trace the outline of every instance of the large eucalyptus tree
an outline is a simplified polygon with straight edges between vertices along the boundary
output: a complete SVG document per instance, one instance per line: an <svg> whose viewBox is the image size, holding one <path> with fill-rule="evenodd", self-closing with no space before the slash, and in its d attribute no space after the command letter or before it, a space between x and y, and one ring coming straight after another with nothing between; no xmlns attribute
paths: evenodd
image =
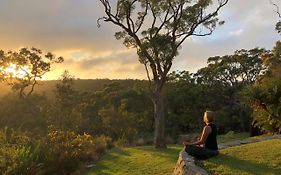
<svg viewBox="0 0 281 175"><path fill-rule="evenodd" d="M164 107L162 91L167 79L167 75L172 65L173 61L186 38L193 36L206 36L212 34L217 25L223 24L223 21L219 21L218 16L219 10L227 4L228 0L141 0L99 0L104 8L105 16L99 18L98 23L102 20L106 22L111 22L122 30L114 34L117 39L123 39L124 46L131 48L136 48L140 63L144 65L150 84L151 99L152 99L154 106L155 130L154 143L156 148L166 148L164 133L165 127Z"/></svg>

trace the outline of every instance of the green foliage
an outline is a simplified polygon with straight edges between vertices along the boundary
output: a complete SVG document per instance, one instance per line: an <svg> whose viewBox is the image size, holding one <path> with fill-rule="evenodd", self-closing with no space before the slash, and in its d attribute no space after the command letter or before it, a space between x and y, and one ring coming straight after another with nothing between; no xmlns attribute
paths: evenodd
<svg viewBox="0 0 281 175"><path fill-rule="evenodd" d="M19 129L26 131L26 130L37 134L34 135L39 135L45 133L47 128L45 119L46 115L45 115L44 111L47 101L46 97L42 95L36 95L38 94L31 95L23 99L19 98L15 95L14 94L10 94L5 96L0 99L0 127L3 128L6 126L10 128Z"/></svg>
<svg viewBox="0 0 281 175"><path fill-rule="evenodd" d="M68 174L75 171L81 164L89 162L96 161L100 158L108 148L111 141L108 137L101 136L101 137L94 138L88 134L78 135L73 132L59 131L53 131L49 133L48 132L46 144L43 149L45 153L44 162L44 174Z"/></svg>
<svg viewBox="0 0 281 175"><path fill-rule="evenodd" d="M38 148L40 147L37 147L33 146L31 142L31 138L25 133L6 128L0 131L0 172L3 174L31 174L36 172L34 171L38 171L40 167L38 163L40 156L40 152Z"/></svg>
<svg viewBox="0 0 281 175"><path fill-rule="evenodd" d="M281 132L281 110L280 105L281 107L281 100L280 102L281 96L281 83L280 79L275 79L277 80L269 80L261 84L257 84L245 90L245 95L249 96L247 97L248 103L252 106L254 110L253 117L255 124L263 129L264 131L269 132Z"/></svg>
<svg viewBox="0 0 281 175"><path fill-rule="evenodd" d="M93 137L87 134L75 134L74 132L60 131L53 131L49 132L46 138L41 138L38 140L33 139L30 134L5 128L5 129L0 131L0 170L1 174L9 175L14 174L69 174L74 172L86 163L91 163L98 160L103 155L107 149L112 147L111 138L104 136Z"/></svg>
<svg viewBox="0 0 281 175"><path fill-rule="evenodd" d="M260 74L265 70L265 66L262 64L263 56L269 52L265 50L258 48L247 50L243 50L245 49L235 51L233 55L229 55L212 57L208 59L208 66L201 69L197 71L195 75L196 81L200 86L203 91L202 94L206 94L202 101L203 105L205 102L207 108L217 112L217 119L216 121L219 127L219 132L225 132L229 130L242 131L247 131L249 128L251 110L248 105L241 103L241 96L240 91L246 86L255 82Z"/></svg>
<svg viewBox="0 0 281 175"><path fill-rule="evenodd" d="M99 115L101 118L103 126L105 129L105 133L114 137L112 138L125 138L132 142L135 135L136 135L137 131L137 122L134 121L138 118L134 114L124 110L124 108L122 108L116 109L112 107L108 109L102 109L99 111Z"/></svg>
<svg viewBox="0 0 281 175"><path fill-rule="evenodd" d="M233 55L229 55L212 57L208 59L208 66L199 70L194 75L187 72L172 72L169 76L169 85L167 88L167 97L168 101L167 110L169 121L167 125L168 132L171 133L176 132L174 134L198 131L202 126L202 115L205 110L212 110L216 112L216 123L219 129L219 133L224 133L230 130L239 131L248 131L251 121L252 110L249 105L245 104L241 100L244 95L240 93L243 88L255 82L262 73L266 72L270 72L268 67L277 64L276 56L281 54L276 46L274 54L263 49L257 48L246 50L243 49L235 51ZM264 63L266 59L267 64Z"/></svg>
<svg viewBox="0 0 281 175"><path fill-rule="evenodd" d="M267 132L280 133L281 131L281 78L280 74L281 70L280 68L281 62L281 43L277 42L275 47L270 54L266 55L264 59L264 63L267 67L265 74L260 76L258 81L253 85L245 89L243 93L245 101L253 108L253 121L255 125L259 127L263 130Z"/></svg>
<svg viewBox="0 0 281 175"><path fill-rule="evenodd" d="M55 97L54 101L49 103L49 105L46 110L47 120L49 129L51 130L55 130L72 131L79 132L82 126L87 120L88 119L82 116L82 112L84 108L84 105L82 101L81 96L77 90L76 92L73 88L73 77L71 77L67 71L62 74L61 80L56 86L55 93Z"/></svg>
<svg viewBox="0 0 281 175"><path fill-rule="evenodd" d="M181 72L172 72L169 76L168 84L166 92L167 94L167 117L169 122L166 124L168 133L176 139L180 133L185 134L189 132L198 132L199 129L201 129L203 123L202 120L202 115L206 107L204 106L203 95L200 90L200 87L195 83L195 79L189 72L185 71Z"/></svg>
<svg viewBox="0 0 281 175"><path fill-rule="evenodd" d="M242 85L246 85L255 81L258 75L262 72L264 68L262 64L262 56L267 52L265 49L257 48L253 48L255 49L247 50L244 49L235 51L233 55L229 55L212 57L208 58L208 66L199 70L196 74L198 83L204 83L213 85L217 84L221 84L225 86L230 86L238 88Z"/></svg>
<svg viewBox="0 0 281 175"><path fill-rule="evenodd" d="M279 21L278 23L277 21L275 28L278 33L281 33L281 21Z"/></svg>
<svg viewBox="0 0 281 175"><path fill-rule="evenodd" d="M96 134L105 134L109 136L115 140L122 139L126 140L130 143L139 135L150 133L152 129L152 105L149 98L142 92L138 90L134 90L138 87L128 88L121 88L121 84L117 83L113 83L106 86L103 91L97 92L92 94L92 96L87 103L86 109L84 115L89 117L89 122L93 123L93 125L97 127L92 129L92 132Z"/></svg>

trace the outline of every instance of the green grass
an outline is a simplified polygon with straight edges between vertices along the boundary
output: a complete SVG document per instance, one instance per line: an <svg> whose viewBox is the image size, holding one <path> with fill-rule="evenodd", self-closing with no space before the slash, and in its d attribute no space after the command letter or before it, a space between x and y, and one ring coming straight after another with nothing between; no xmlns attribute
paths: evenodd
<svg viewBox="0 0 281 175"><path fill-rule="evenodd" d="M90 171L87 175L112 175L110 174L119 175L132 175L130 174L139 175L168 175L172 174L172 173L177 161L179 153L183 146L170 146L165 150L156 150L150 146L143 146L145 147L121 148L115 148L110 151L98 162L97 166Z"/></svg>
<svg viewBox="0 0 281 175"><path fill-rule="evenodd" d="M281 174L281 140L271 140L262 142L233 147L221 150L219 156L213 158L199 163L207 169L217 175L249 175L253 174L258 175L276 175ZM171 146L166 150L155 150L152 146L148 146L127 148L115 148L109 151L87 175L127 175L131 174L138 175L167 175L172 173L178 158L179 153L182 148L181 144L176 146ZM218 137L218 142L221 143L237 140L241 140L248 137L248 133L229 133Z"/></svg>
<svg viewBox="0 0 281 175"><path fill-rule="evenodd" d="M173 170L175 166L180 152L183 147L181 144L176 146L169 146L167 150L155 150L152 146L148 146L127 148L115 148L111 150L104 156L102 158L97 164L97 166L92 169L87 175L112 175L110 174L119 175L127 175L131 174L138 175L159 175L172 174ZM230 132L229 134L223 135L218 136L218 142L222 143L230 141L243 139L248 137L248 133L236 133Z"/></svg>
<svg viewBox="0 0 281 175"><path fill-rule="evenodd" d="M205 168L217 175L267 175L277 175L281 174L281 140L270 140L266 141L228 148L221 150L219 156L217 156L208 160L201 162Z"/></svg>

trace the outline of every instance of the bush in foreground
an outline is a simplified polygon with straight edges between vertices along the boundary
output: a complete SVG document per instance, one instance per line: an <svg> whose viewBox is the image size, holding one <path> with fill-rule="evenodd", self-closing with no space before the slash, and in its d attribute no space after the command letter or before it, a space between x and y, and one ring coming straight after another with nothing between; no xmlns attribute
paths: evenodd
<svg viewBox="0 0 281 175"><path fill-rule="evenodd" d="M53 131L48 134L46 144L43 149L45 149L44 168L44 174L68 174L76 170L82 165L93 161L97 161L102 154L107 150L110 139L104 136L102 136L95 138L87 134L80 135L73 132Z"/></svg>
<svg viewBox="0 0 281 175"><path fill-rule="evenodd" d="M93 137L87 134L82 134L82 135L67 131L50 131L45 139L32 141L28 134L6 129L0 131L0 172L5 175L16 174L70 174L78 170L82 166L88 163L91 163L98 160L106 151L110 147L111 139L105 136Z"/></svg>

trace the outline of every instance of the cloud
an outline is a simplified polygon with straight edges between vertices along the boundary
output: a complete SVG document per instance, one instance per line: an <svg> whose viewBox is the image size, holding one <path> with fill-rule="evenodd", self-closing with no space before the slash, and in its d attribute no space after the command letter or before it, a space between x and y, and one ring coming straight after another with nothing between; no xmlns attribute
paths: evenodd
<svg viewBox="0 0 281 175"><path fill-rule="evenodd" d="M59 0L55 1L35 0L27 0L23 1L11 0L2 0L0 6L0 15L1 29L0 27L1 47L4 49L11 49L23 46L32 46L41 47L48 50L67 49L76 49L82 47L98 52L106 50L116 49L120 48L121 43L115 40L113 36L115 29L111 26L105 27L104 23L101 28L97 28L97 19L103 14L99 5L96 0L85 0L81 1L73 0Z"/></svg>
<svg viewBox="0 0 281 175"><path fill-rule="evenodd" d="M242 34L243 33L243 29L237 29L239 30L231 31L228 33L233 36L238 36Z"/></svg>
<svg viewBox="0 0 281 175"><path fill-rule="evenodd" d="M22 1L14 0L1 0L0 3L0 49L8 50L12 50L27 46L29 47L34 46L46 51L50 51L65 58L65 63L54 67L52 72L46 76L50 78L58 77L64 69L67 69L78 78L146 78L145 70L138 60L135 50L128 50L122 45L122 41L117 41L114 37L114 32L119 30L116 26L106 23L102 23L101 29L97 27L97 19L104 14L101 4L96 0L85 0L81 1L73 0L58 0L54 1L38 0L26 0ZM279 20L278 16L274 11L274 7L266 0L261 1L253 0L232 0L219 13L219 18L225 21L225 25L217 27L212 36L202 37L193 37L188 39L183 45L179 56L175 59L172 70L184 69L195 73L200 68L206 66L207 57L218 55L232 54L235 50L242 49L250 49L257 46L271 49L275 43L280 37L274 29L275 23ZM276 1L278 4L281 8L281 1Z"/></svg>
<svg viewBox="0 0 281 175"><path fill-rule="evenodd" d="M53 77L59 77L64 70L69 70L70 74L75 75L76 78L85 78L83 79L92 78L106 78L125 79L132 78L145 79L146 77L145 70L143 66L139 63L135 53L133 50L123 49L125 50L114 51L96 55L91 52L84 51L82 50L62 51L58 51L64 54L65 61L63 64L55 65L50 73L46 74L45 79L53 79Z"/></svg>

